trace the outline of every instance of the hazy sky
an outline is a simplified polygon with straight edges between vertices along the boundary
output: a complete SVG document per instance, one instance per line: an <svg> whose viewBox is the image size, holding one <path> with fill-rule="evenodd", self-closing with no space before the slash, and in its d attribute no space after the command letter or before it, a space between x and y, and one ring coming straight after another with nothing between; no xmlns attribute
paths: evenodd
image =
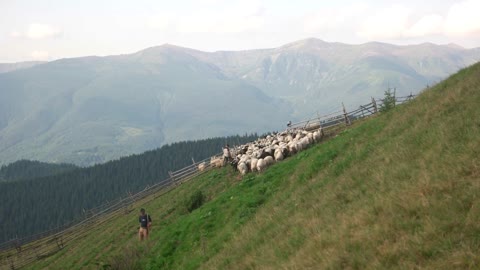
<svg viewBox="0 0 480 270"><path fill-rule="evenodd" d="M277 47L286 43L309 37L313 37L333 42L360 43L371 41L379 41L397 44L407 44L429 42L440 44L455 43L465 47L480 47L480 0L423 0L383 1L367 0L363 1L331 0L327 1L313 0L177 0L162 1L144 0L127 1L115 0L30 0L0 0L0 62L11 62L31 60L50 60L67 57L131 53L149 47L168 43L208 51Z"/></svg>

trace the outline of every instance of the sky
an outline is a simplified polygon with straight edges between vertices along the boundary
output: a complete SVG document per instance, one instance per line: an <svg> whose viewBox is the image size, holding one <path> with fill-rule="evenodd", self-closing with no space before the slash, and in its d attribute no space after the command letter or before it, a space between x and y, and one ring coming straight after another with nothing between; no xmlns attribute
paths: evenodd
<svg viewBox="0 0 480 270"><path fill-rule="evenodd" d="M48 61L63 58L97 55L101 56L132 53L150 47L167 43L206 51L229 50L241 50L278 47L288 43L311 37L330 42L357 44L374 41L403 45L430 42L438 44L454 43L467 48L480 47L480 0L423 0L384 1L370 0L361 1L339 0L332 1L312 0L141 0L130 1L116 0L29 0L0 0L0 63L37 60Z"/></svg>

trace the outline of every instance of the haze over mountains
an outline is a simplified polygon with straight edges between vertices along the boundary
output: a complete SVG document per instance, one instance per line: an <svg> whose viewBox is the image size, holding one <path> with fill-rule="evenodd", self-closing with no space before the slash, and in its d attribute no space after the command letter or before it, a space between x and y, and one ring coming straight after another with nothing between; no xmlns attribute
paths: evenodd
<svg viewBox="0 0 480 270"><path fill-rule="evenodd" d="M382 96L387 87L396 87L398 95L416 92L458 70L480 60L480 49L465 49L455 45L424 44L407 46L398 46L375 42L358 45L324 42L317 39L308 39L285 45L279 48L231 52L223 51L210 53L169 45L149 48L132 54L102 57L86 57L59 60L0 74L0 165L20 159L33 159L52 162L66 162L81 165L88 165L155 148L169 142L258 131L279 130L289 121L339 109L340 102L353 106L367 102L371 96Z"/></svg>
<svg viewBox="0 0 480 270"><path fill-rule="evenodd" d="M0 63L0 73L4 73L13 71L21 69L29 68L39 64L45 63L47 62L39 61L26 61L28 62L9 63Z"/></svg>

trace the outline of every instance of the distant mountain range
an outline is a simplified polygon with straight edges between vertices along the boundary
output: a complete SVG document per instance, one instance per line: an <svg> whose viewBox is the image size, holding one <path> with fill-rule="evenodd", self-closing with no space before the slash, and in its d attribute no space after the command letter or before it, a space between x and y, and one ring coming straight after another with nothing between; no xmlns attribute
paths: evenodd
<svg viewBox="0 0 480 270"><path fill-rule="evenodd" d="M0 74L0 165L22 159L32 159L51 162L66 162L85 166L152 149L176 141L281 129L288 120L294 120L338 109L341 103L352 106L367 102L371 96L380 97L388 87L395 87L399 95L416 92L458 70L480 60L480 49L465 49L455 45L424 44L407 46L398 46L375 42L358 45L325 42L317 39L306 39L276 48L259 50L206 52L169 45L153 47L132 54L101 57L89 57L66 59L14 68Z"/></svg>
<svg viewBox="0 0 480 270"><path fill-rule="evenodd" d="M29 68L39 64L45 63L47 62L39 61L28 61L28 62L8 63L0 63L0 73L10 72L13 71L21 69Z"/></svg>

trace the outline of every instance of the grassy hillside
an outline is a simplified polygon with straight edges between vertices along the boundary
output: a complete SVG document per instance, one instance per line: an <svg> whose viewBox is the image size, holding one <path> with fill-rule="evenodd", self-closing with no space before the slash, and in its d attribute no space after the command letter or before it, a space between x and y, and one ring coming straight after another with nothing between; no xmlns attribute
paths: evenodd
<svg viewBox="0 0 480 270"><path fill-rule="evenodd" d="M374 118L357 123L334 138L273 166L261 174L248 174L242 179L229 168L212 171L150 202L138 205L146 208L154 220L153 232L148 242L138 243L136 236L136 211L98 227L77 243L34 265L32 269L96 269L110 265L115 268L134 269L352 269L376 268L381 269L427 268L432 269L465 269L478 267L480 260L479 250L480 244L480 139L480 118L480 63L460 72L429 90L410 103ZM187 200L199 190L207 197L204 205L189 214Z"/></svg>

